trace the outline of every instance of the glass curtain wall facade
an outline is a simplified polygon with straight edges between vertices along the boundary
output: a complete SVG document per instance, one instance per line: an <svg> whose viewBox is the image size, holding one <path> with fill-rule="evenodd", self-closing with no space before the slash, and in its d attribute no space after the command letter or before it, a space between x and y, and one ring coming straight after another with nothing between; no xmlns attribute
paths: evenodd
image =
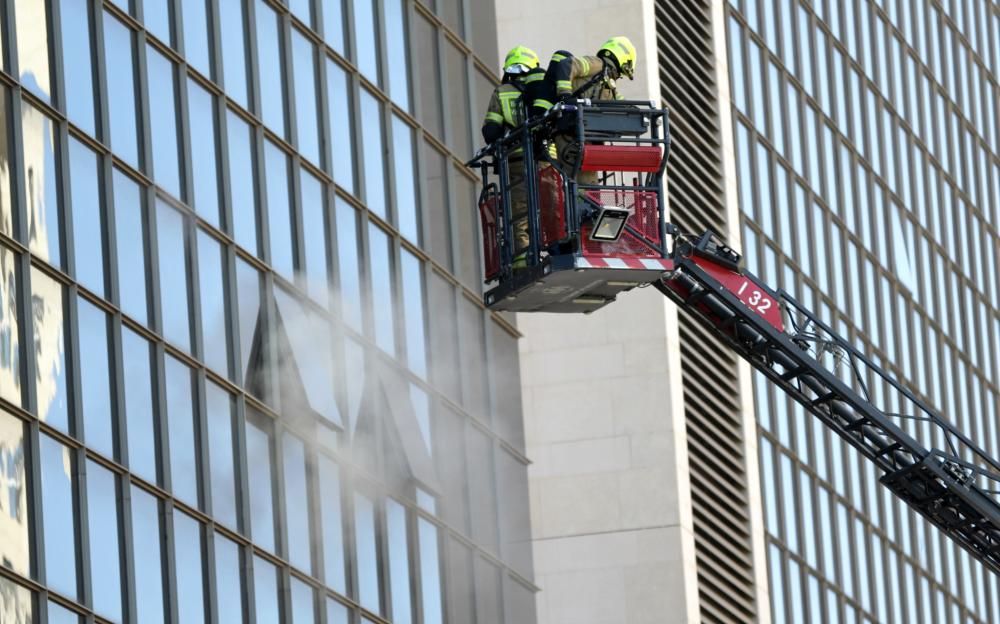
<svg viewBox="0 0 1000 624"><path fill-rule="evenodd" d="M478 623L534 621L528 497L514 327L479 305L481 276L474 215L475 179L461 164L473 150L475 126L492 88L496 46L492 3L465 0L2 0L0 91L0 474L0 622L159 622Z"/></svg>
<svg viewBox="0 0 1000 624"><path fill-rule="evenodd" d="M788 290L995 456L1000 456L1000 169L997 103L1000 99L1000 5L993 0L730 1L726 14L739 194L747 265L770 284ZM873 466L759 377L755 385L772 609L775 622L1000 622L1000 582L880 485ZM888 412L893 403L875 386L875 401Z"/></svg>

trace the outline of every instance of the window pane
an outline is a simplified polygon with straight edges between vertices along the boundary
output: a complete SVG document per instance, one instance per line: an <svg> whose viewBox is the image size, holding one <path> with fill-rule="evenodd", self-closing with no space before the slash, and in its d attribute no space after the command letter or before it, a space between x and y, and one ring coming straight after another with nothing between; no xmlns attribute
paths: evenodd
<svg viewBox="0 0 1000 624"><path fill-rule="evenodd" d="M324 38L330 47L339 53L344 54L344 36L342 0L321 0L324 26Z"/></svg>
<svg viewBox="0 0 1000 624"><path fill-rule="evenodd" d="M327 264L327 247L326 238L327 226L323 184L314 176L302 169L300 173L300 182L303 226L306 285L308 292L313 299L325 307L327 306L330 286Z"/></svg>
<svg viewBox="0 0 1000 624"><path fill-rule="evenodd" d="M170 60L150 45L147 45L147 64L148 72L150 121L152 145L153 177L157 184L169 191L174 197L183 198L181 191L177 121L176 76L175 66Z"/></svg>
<svg viewBox="0 0 1000 624"><path fill-rule="evenodd" d="M248 92L246 58L244 2L219 2L220 23L228 26L220 28L221 35L223 68L225 76L225 92L244 108L247 108L248 98Z"/></svg>
<svg viewBox="0 0 1000 624"><path fill-rule="evenodd" d="M254 421L262 421L259 425L249 419L246 424L246 445L247 449L251 535L254 542L261 547L272 552L276 552L275 539L275 517L273 499L273 462L274 450L272 442L272 428L269 417L255 415Z"/></svg>
<svg viewBox="0 0 1000 624"><path fill-rule="evenodd" d="M302 305L300 301L283 289L275 288L275 297L282 328L288 340L289 353L281 355L294 361L298 374L298 380L292 384L294 388L281 388L289 402L285 409L299 409L302 401L301 390L305 390L305 399L309 405L301 405L301 408L310 408L323 418L341 424L331 381L334 377L332 367L333 360L329 319Z"/></svg>
<svg viewBox="0 0 1000 624"><path fill-rule="evenodd" d="M178 614L177 621L187 624L205 622L203 564L203 549L201 525L198 521L174 508L173 514L174 540L174 549L176 573L175 583L177 594L184 598L177 601Z"/></svg>
<svg viewBox="0 0 1000 624"><path fill-rule="evenodd" d="M192 149L193 205L199 215L214 226L219 227L219 178L217 164L217 131L215 119L215 97L189 77L187 84L189 107L190 142Z"/></svg>
<svg viewBox="0 0 1000 624"><path fill-rule="evenodd" d="M138 134L137 130L138 118L135 83L135 53L134 32L108 13L104 12L104 23L105 71L107 86L107 98L110 127L110 144L113 151L132 166L138 167L139 163Z"/></svg>
<svg viewBox="0 0 1000 624"><path fill-rule="evenodd" d="M151 624L164 622L163 565L161 546L163 536L160 525L160 511L158 498L133 485L131 491L133 565L135 572L136 612L138 621ZM190 595L184 594L182 602L190 599Z"/></svg>
<svg viewBox="0 0 1000 624"><path fill-rule="evenodd" d="M64 321L65 309L63 285L36 268L31 268L33 324L36 369L35 373L38 412L40 419L62 431L68 432L67 387L66 365L64 347ZM4 293L9 297L14 293Z"/></svg>
<svg viewBox="0 0 1000 624"><path fill-rule="evenodd" d="M456 153L463 154L470 153L472 149L470 129L470 116L469 97L470 89L467 71L467 56L447 40L444 47L446 79L445 77L446 93L450 114L446 122L446 132L448 136L448 143Z"/></svg>
<svg viewBox="0 0 1000 624"><path fill-rule="evenodd" d="M330 598L326 599L327 607L327 624L349 624L349 620L350 614L347 608L342 604Z"/></svg>
<svg viewBox="0 0 1000 624"><path fill-rule="evenodd" d="M379 585L374 503L370 498L355 492L354 502L355 512L355 545L357 553L358 599L361 605L376 613L381 613L379 594Z"/></svg>
<svg viewBox="0 0 1000 624"><path fill-rule="evenodd" d="M240 550L237 544L219 534L215 534L215 554L216 584L218 603L217 623L222 624L243 624L243 589L240 560Z"/></svg>
<svg viewBox="0 0 1000 624"><path fill-rule="evenodd" d="M15 624L25 623L30 624L35 620L34 595L30 590L5 578L0 577L0 593L5 597L5 615L12 619Z"/></svg>
<svg viewBox="0 0 1000 624"><path fill-rule="evenodd" d="M80 381L80 392L83 415L84 438L88 446L110 457L114 456L114 431L111 407L108 343L108 317L105 312L82 298L78 298Z"/></svg>
<svg viewBox="0 0 1000 624"><path fill-rule="evenodd" d="M410 369L420 376L426 379L427 373L426 339L425 330L422 264L417 257L405 249L400 249L403 292L402 308L405 318L405 322L407 357Z"/></svg>
<svg viewBox="0 0 1000 624"><path fill-rule="evenodd" d="M22 105L22 157L24 164L29 226L28 230L29 244L31 251L54 266L61 267L61 252L58 187L58 172L52 120L25 101Z"/></svg>
<svg viewBox="0 0 1000 624"><path fill-rule="evenodd" d="M414 179L414 171L415 157L413 147L413 131L407 123L397 116L393 116L393 126L392 130L394 178L397 226L401 234L414 243L420 243L419 228L419 218L417 212L417 191Z"/></svg>
<svg viewBox="0 0 1000 624"><path fill-rule="evenodd" d="M345 322L359 332L362 327L361 296L359 266L358 267L357 212L350 204L338 199L336 203L338 256L340 272L339 293L343 307L342 311Z"/></svg>
<svg viewBox="0 0 1000 624"><path fill-rule="evenodd" d="M259 272L246 262L237 258L236 266L237 288L237 300L236 304L238 316L241 365L241 370L244 380L251 376L251 359L254 336L258 329L261 306L260 299L261 278Z"/></svg>
<svg viewBox="0 0 1000 624"><path fill-rule="evenodd" d="M253 135L249 125L239 116L229 109L227 115L228 138L229 188L231 200L232 221L230 232L237 243L254 255L258 253L256 216L256 181L253 154Z"/></svg>
<svg viewBox="0 0 1000 624"><path fill-rule="evenodd" d="M183 22L184 45L185 49L184 55L189 64L207 77L211 77L209 49L209 34L205 0L184 0L182 12ZM232 27L226 23L226 28Z"/></svg>
<svg viewBox="0 0 1000 624"><path fill-rule="evenodd" d="M122 339L126 428L128 440L128 455L129 469L150 482L157 483L156 451L156 429L153 411L153 404L150 344L140 335L123 325L122 332Z"/></svg>
<svg viewBox="0 0 1000 624"><path fill-rule="evenodd" d="M418 533L420 557L421 590L422 594L423 622L427 624L443 624L442 600L438 544L438 532L436 526L424 519L418 519Z"/></svg>
<svg viewBox="0 0 1000 624"><path fill-rule="evenodd" d="M260 87L261 107L260 115L265 124L281 136L285 138L284 100L285 80L282 61L280 23L277 13L262 0L257 0L255 12L258 52L258 79Z"/></svg>
<svg viewBox="0 0 1000 624"><path fill-rule="evenodd" d="M310 0L289 0L288 4L291 12L293 14L306 25L312 25L312 22L310 6Z"/></svg>
<svg viewBox="0 0 1000 624"><path fill-rule="evenodd" d="M175 496L194 506L198 506L198 471L196 437L196 427L192 381L192 372L184 363L167 354L164 358L165 388L170 458L170 469L172 489Z"/></svg>
<svg viewBox="0 0 1000 624"><path fill-rule="evenodd" d="M318 166L320 159L319 126L317 107L315 52L313 44L294 27L292 33L293 66L295 86L296 120L297 126L297 146L300 153Z"/></svg>
<svg viewBox="0 0 1000 624"><path fill-rule="evenodd" d="M76 139L71 138L69 142L71 212L73 228L75 271L78 281L88 289L102 296L105 294L103 213L99 181L100 177L100 165L97 154Z"/></svg>
<svg viewBox="0 0 1000 624"><path fill-rule="evenodd" d="M288 176L288 158L286 153L270 141L265 141L265 157L267 196L267 203L271 264L275 270L291 282L294 278L294 259Z"/></svg>
<svg viewBox="0 0 1000 624"><path fill-rule="evenodd" d="M63 607L56 603L49 601L47 605L48 613L48 620L49 624L80 624L82 620L80 615Z"/></svg>
<svg viewBox="0 0 1000 624"><path fill-rule="evenodd" d="M0 411L0 516L4 525L3 538L0 542L0 564L24 576L29 576L31 569L29 534L29 511L24 440L24 422L4 411Z"/></svg>
<svg viewBox="0 0 1000 624"><path fill-rule="evenodd" d="M322 454L319 459L319 467L320 509L322 528L324 566L325 570L324 579L327 586L342 594L346 592L340 480L338 465Z"/></svg>
<svg viewBox="0 0 1000 624"><path fill-rule="evenodd" d="M389 552L389 571L392 601L392 621L396 624L408 624L412 623L409 570L409 549L407 527L407 515L405 507L390 499L386 501L386 528Z"/></svg>
<svg viewBox="0 0 1000 624"><path fill-rule="evenodd" d="M103 617L116 621L122 621L122 588L119 559L119 518L118 499L115 474L89 459L87 465L87 499L90 552L90 569L94 611Z"/></svg>
<svg viewBox="0 0 1000 624"><path fill-rule="evenodd" d="M116 168L113 174L113 187L120 305L123 312L144 325L148 325L147 278L147 266L146 243L147 237L146 208L142 200L140 188L137 182Z"/></svg>
<svg viewBox="0 0 1000 624"><path fill-rule="evenodd" d="M51 94L50 79L48 29L48 13L45 0L21 0L15 4L15 28L17 35L17 53L20 66L19 79L23 86L48 102Z"/></svg>
<svg viewBox="0 0 1000 624"><path fill-rule="evenodd" d="M274 565L256 555L253 560L255 607L256 619L261 622L280 622L280 614L277 571Z"/></svg>
<svg viewBox="0 0 1000 624"><path fill-rule="evenodd" d="M92 31L90 3L79 0L60 0L60 11L63 71L65 95L64 99L68 119L92 135L96 136L91 32ZM21 34L19 29L18 38Z"/></svg>
<svg viewBox="0 0 1000 624"><path fill-rule="evenodd" d="M354 12L354 41L364 43L357 45L357 55L356 64L362 74L373 83L381 86L378 73L378 64L377 51L379 47L376 30L373 0L352 0Z"/></svg>
<svg viewBox="0 0 1000 624"><path fill-rule="evenodd" d="M302 440L286 433L283 437L282 444L285 496L285 516L287 532L288 560L294 566L304 571L311 572L311 531L309 513L309 493L308 489L305 445Z"/></svg>
<svg viewBox="0 0 1000 624"><path fill-rule="evenodd" d="M355 193L354 180L354 150L355 146L351 99L350 82L347 72L338 64L328 58L326 62L328 90L327 94L331 149L333 154L332 163L332 174L337 184L351 193Z"/></svg>
<svg viewBox="0 0 1000 624"><path fill-rule="evenodd" d="M208 422L209 451L212 488L212 511L215 518L227 524L232 528L238 528L237 515L236 483L234 453L234 420L232 397L223 389L211 382L206 382L206 398Z"/></svg>
<svg viewBox="0 0 1000 624"><path fill-rule="evenodd" d="M291 578L292 620L293 624L311 624L315 622L315 601L313 589L308 585L295 577Z"/></svg>
<svg viewBox="0 0 1000 624"><path fill-rule="evenodd" d="M227 336L227 300L224 277L225 269L225 252L218 240L199 229L197 235L199 272L199 280L203 346L201 353L206 364L220 374L225 375L229 374L228 357L229 350Z"/></svg>
<svg viewBox="0 0 1000 624"><path fill-rule="evenodd" d="M18 307L19 303L16 269L16 257L8 248L0 247L0 395L18 406L22 406L21 389L21 362L20 327ZM33 298L32 309L36 326L41 322L40 318L49 312L47 301ZM51 355L43 350L50 345L35 341L34 345L39 371L47 362L41 358ZM40 398L45 389L40 375L36 379L38 384L37 389ZM56 333L61 339L61 308L60 308L58 329L48 330ZM42 402L39 398L39 413L43 415ZM60 357L62 352L60 339L58 347Z"/></svg>
<svg viewBox="0 0 1000 624"><path fill-rule="evenodd" d="M158 0L142 0L143 8L143 16L146 27L152 34L162 41L168 44L172 44L170 20L170 7L173 2Z"/></svg>
<svg viewBox="0 0 1000 624"><path fill-rule="evenodd" d="M190 353L190 331L187 258L185 235L185 219L182 214L164 202L157 200L156 207L162 325L163 336L170 342Z"/></svg>
<svg viewBox="0 0 1000 624"><path fill-rule="evenodd" d="M370 210L381 217L385 218L384 164L385 160L382 129L381 105L376 98L366 90L361 90L361 114L362 132L361 140L364 159L365 194L364 199L367 206Z"/></svg>
<svg viewBox="0 0 1000 624"><path fill-rule="evenodd" d="M389 92L393 99L405 110L409 110L409 79L408 50L405 26L405 16L407 4L402 0L385 0L385 33L388 58L387 65L389 72Z"/></svg>
<svg viewBox="0 0 1000 624"><path fill-rule="evenodd" d="M371 278L372 305L373 307L376 344L389 354L395 354L395 343L394 332L395 324L393 288L389 239L386 233L371 222L369 228L369 240L370 252L369 267Z"/></svg>
<svg viewBox="0 0 1000 624"><path fill-rule="evenodd" d="M416 68L419 73L415 84L419 87L421 104L421 124L432 134L441 139L443 138L442 123L443 108L441 90L442 92L441 68L439 63L426 63L422 62L416 64ZM438 44L439 32L436 27L420 14L416 13L416 18L413 24L414 39L416 43L416 57L420 59L438 59Z"/></svg>
<svg viewBox="0 0 1000 624"><path fill-rule="evenodd" d="M45 547L46 584L57 591L71 597L77 597L77 549L74 525L75 514L74 509L76 471L70 450L44 433L40 438L41 492L43 508L42 518Z"/></svg>

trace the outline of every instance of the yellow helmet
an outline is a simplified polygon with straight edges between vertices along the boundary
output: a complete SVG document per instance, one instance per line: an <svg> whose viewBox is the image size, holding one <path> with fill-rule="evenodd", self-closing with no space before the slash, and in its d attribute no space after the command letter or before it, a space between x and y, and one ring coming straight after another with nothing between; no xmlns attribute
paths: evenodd
<svg viewBox="0 0 1000 624"><path fill-rule="evenodd" d="M626 76L630 79L634 78L635 65L637 56L636 48L628 38L624 36L617 36L611 38L602 45L598 52L598 56L609 56L617 63L620 73Z"/></svg>
<svg viewBox="0 0 1000 624"><path fill-rule="evenodd" d="M532 69L539 67L539 59L537 54L532 50L524 46L518 46L513 48L508 52L504 62L504 72L510 74L521 74L526 73Z"/></svg>

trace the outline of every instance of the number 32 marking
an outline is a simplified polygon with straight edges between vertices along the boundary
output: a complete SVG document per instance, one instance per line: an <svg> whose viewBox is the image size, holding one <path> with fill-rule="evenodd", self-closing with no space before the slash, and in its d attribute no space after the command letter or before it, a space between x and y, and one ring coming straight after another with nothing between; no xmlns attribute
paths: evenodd
<svg viewBox="0 0 1000 624"><path fill-rule="evenodd" d="M738 296L753 309L759 313L763 314L770 309L772 304L771 299L767 297L761 292L755 289L751 291L749 295L744 298L744 294L750 281L746 279L737 292Z"/></svg>

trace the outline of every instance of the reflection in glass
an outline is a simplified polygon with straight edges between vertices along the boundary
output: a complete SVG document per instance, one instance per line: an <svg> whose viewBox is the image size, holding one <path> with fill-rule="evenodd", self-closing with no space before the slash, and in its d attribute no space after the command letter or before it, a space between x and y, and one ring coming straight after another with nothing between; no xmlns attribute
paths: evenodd
<svg viewBox="0 0 1000 624"><path fill-rule="evenodd" d="M67 400L67 386L64 344L64 292L63 285L33 266L31 270L33 345L35 352L35 375L36 397L39 418L64 432L69 432ZM0 263L12 267L4 271L4 275L13 275L12 262L7 264L4 254L0 254ZM14 301L13 293L6 292L4 302ZM4 388L9 391L10 377L5 374ZM13 327L8 329L13 337L16 333ZM3 284L10 283L4 278Z"/></svg>
<svg viewBox="0 0 1000 624"><path fill-rule="evenodd" d="M170 9L172 2L165 2L161 0L142 0L143 8L143 15L145 26L149 31L163 42L167 43L168 45L172 43L170 20Z"/></svg>
<svg viewBox="0 0 1000 624"><path fill-rule="evenodd" d="M355 543L357 558L357 575L358 581L357 598L362 606L376 613L381 613L379 593L378 560L375 524L375 512L373 500L359 493L355 493L354 500L355 534Z"/></svg>
<svg viewBox="0 0 1000 624"><path fill-rule="evenodd" d="M273 452L271 426L264 424L271 419L260 415L256 420L264 420L260 427L249 418L246 424L246 441L250 512L250 528L254 543L268 551L276 552L275 541L275 518L273 500Z"/></svg>
<svg viewBox="0 0 1000 624"><path fill-rule="evenodd" d="M15 5L15 30L17 34L17 55L20 66L18 75L21 84L48 103L51 93L50 78L48 30L48 21L45 0L19 0Z"/></svg>
<svg viewBox="0 0 1000 624"><path fill-rule="evenodd" d="M340 270L339 295L341 300L343 319L346 324L359 332L362 328L361 295L359 267L357 260L359 256L357 219L358 215L357 210L343 200L337 199L336 204L338 265Z"/></svg>
<svg viewBox="0 0 1000 624"><path fill-rule="evenodd" d="M14 624L30 624L34 621L35 615L33 596L32 592L26 588L4 577L0 577L0 594L4 601L2 613ZM56 622L50 618L48 622Z"/></svg>
<svg viewBox="0 0 1000 624"><path fill-rule="evenodd" d="M146 240L147 236L145 210L138 183L116 168L113 174L113 187L120 305L123 312L144 325L148 324Z"/></svg>
<svg viewBox="0 0 1000 624"><path fill-rule="evenodd" d="M324 39L330 47L339 53L344 54L344 33L342 0L323 0L322 6L323 20L323 29Z"/></svg>
<svg viewBox="0 0 1000 624"><path fill-rule="evenodd" d="M219 534L215 534L215 558L216 586L218 601L218 607L217 620L218 624L243 624L243 604L242 600L243 592L240 564L240 550L237 544Z"/></svg>
<svg viewBox="0 0 1000 624"><path fill-rule="evenodd" d="M147 62L150 122L152 149L153 177L157 183L178 198L183 198L181 191L177 121L176 73L174 63L150 45L147 45Z"/></svg>
<svg viewBox="0 0 1000 624"><path fill-rule="evenodd" d="M294 280L294 259L289 187L288 157L286 153L270 141L265 141L265 177L267 189L267 206L271 263L276 271L290 281Z"/></svg>
<svg viewBox="0 0 1000 624"><path fill-rule="evenodd" d="M44 434L39 436L39 452L40 456L43 535L45 545L46 585L70 597L77 597L77 549L74 524L74 506L75 472L70 450L52 438Z"/></svg>
<svg viewBox="0 0 1000 624"><path fill-rule="evenodd" d="M347 608L341 603L336 601L331 598L326 599L327 609L327 624L349 624L349 620L350 614Z"/></svg>
<svg viewBox="0 0 1000 624"><path fill-rule="evenodd" d="M319 180L304 169L300 169L301 214L303 221L302 227L304 242L306 289L312 298L326 308L328 302L330 285L327 264L326 226L323 185Z"/></svg>
<svg viewBox="0 0 1000 624"><path fill-rule="evenodd" d="M354 12L354 41L366 43L357 47L357 55L356 64L363 75L373 83L381 86L378 71L378 65L377 50L379 49L376 28L374 9L374 0L352 0Z"/></svg>
<svg viewBox="0 0 1000 624"><path fill-rule="evenodd" d="M260 288L261 278L259 272L244 260L237 258L236 265L237 289L237 299L236 306L238 314L239 340L241 362L239 366L244 379L249 378L254 337L258 327L261 307L261 299Z"/></svg>
<svg viewBox="0 0 1000 624"><path fill-rule="evenodd" d="M162 325L162 331L165 339L190 353L190 331L188 278L184 215L161 200L157 200L156 209Z"/></svg>
<svg viewBox="0 0 1000 624"><path fill-rule="evenodd" d="M395 340L394 333L395 325L394 304L390 249L388 235L373 223L369 223L369 269L371 277L372 304L374 317L375 339L376 344L387 353L391 355L395 353Z"/></svg>
<svg viewBox="0 0 1000 624"><path fill-rule="evenodd" d="M81 616L50 600L47 605L48 617L49 624L80 624L81 620Z"/></svg>
<svg viewBox="0 0 1000 624"><path fill-rule="evenodd" d="M364 199L368 208L383 219L386 215L385 207L384 168L385 157L382 128L381 104L371 93L363 89L360 98L361 126L361 141L363 154L364 172Z"/></svg>
<svg viewBox="0 0 1000 624"><path fill-rule="evenodd" d="M233 528L238 528L237 515L236 482L234 457L233 406L232 397L222 388L211 382L206 382L206 396L211 482L212 506L213 516Z"/></svg>
<svg viewBox="0 0 1000 624"><path fill-rule="evenodd" d="M130 490L131 495L133 564L135 577L136 607L137 621L152 624L164 622L163 572L161 545L163 539L159 521L160 512L158 499L145 491L133 485ZM183 595L179 602L188 600L189 596Z"/></svg>
<svg viewBox="0 0 1000 624"><path fill-rule="evenodd" d="M258 51L258 80L260 87L261 110L259 112L263 122L280 136L286 137L284 104L285 80L281 49L281 29L278 14L263 0L257 0L255 7L256 30Z"/></svg>
<svg viewBox="0 0 1000 624"><path fill-rule="evenodd" d="M245 35L244 8L244 2L219 2L220 23L228 26L220 29L221 34L222 62L225 79L225 92L244 108L247 108L248 94Z"/></svg>
<svg viewBox="0 0 1000 624"><path fill-rule="evenodd" d="M422 518L418 520L418 534L420 557L420 567L423 616L422 621L427 624L443 624L442 598L438 546L438 531L434 524Z"/></svg>
<svg viewBox="0 0 1000 624"><path fill-rule="evenodd" d="M315 622L314 593L312 587L295 577L291 577L291 596L292 618L293 624L310 624Z"/></svg>
<svg viewBox="0 0 1000 624"><path fill-rule="evenodd" d="M21 112L22 141L21 150L25 173L25 189L28 214L28 243L32 252L56 267L61 267L60 208L58 193L58 172L52 120L29 103L24 101ZM10 233L9 222L3 232Z"/></svg>
<svg viewBox="0 0 1000 624"><path fill-rule="evenodd" d="M401 234L414 243L420 243L419 228L419 220L417 210L417 193L414 178L414 166L415 160L413 146L413 129L399 117L394 115L392 131L394 178L397 226Z"/></svg>
<svg viewBox="0 0 1000 624"><path fill-rule="evenodd" d="M292 33L293 72L295 93L297 133L297 146L300 153L318 166L320 162L319 123L317 105L315 51L313 44L294 27ZM303 20L308 21L307 13Z"/></svg>
<svg viewBox="0 0 1000 624"><path fill-rule="evenodd" d="M226 307L227 299L224 288L225 253L219 241L199 228L197 235L200 299L203 344L201 354L206 364L220 374L225 375L229 373L228 359L227 320Z"/></svg>
<svg viewBox="0 0 1000 624"><path fill-rule="evenodd" d="M339 593L346 593L345 570L341 499L341 492L338 466L334 461L320 454L318 466L320 495L319 500L321 517L325 584Z"/></svg>
<svg viewBox="0 0 1000 624"><path fill-rule="evenodd" d="M31 567L29 540L29 508L27 500L27 483L24 441L24 425L21 420L4 411L0 411L0 528L0 536L0 564L24 576L29 576Z"/></svg>
<svg viewBox="0 0 1000 624"><path fill-rule="evenodd" d="M69 139L70 180L70 196L74 246L75 273L78 281L90 291L105 296L103 211L100 187L100 163L96 153L74 138Z"/></svg>
<svg viewBox="0 0 1000 624"><path fill-rule="evenodd" d="M177 621L186 624L205 623L202 535L200 522L175 508L173 512L174 550L176 575L174 579L177 595L184 598L177 601L178 614Z"/></svg>
<svg viewBox="0 0 1000 624"><path fill-rule="evenodd" d="M178 359L166 354L164 360L166 417L169 440L169 466L172 490L176 497L193 506L199 506L198 491L198 472L195 413L193 409L194 399L192 384L192 371Z"/></svg>
<svg viewBox="0 0 1000 624"><path fill-rule="evenodd" d="M271 563L258 556L253 556L253 572L255 604L255 614L258 622L280 622L280 617L278 582L278 573L275 566Z"/></svg>
<svg viewBox="0 0 1000 624"><path fill-rule="evenodd" d="M351 193L355 193L354 182L354 127L352 121L352 110L349 74L338 64L328 57L326 63L328 112L332 153L332 174L337 184Z"/></svg>
<svg viewBox="0 0 1000 624"><path fill-rule="evenodd" d="M285 515L288 549L288 560L294 566L304 571L311 571L311 549L310 540L311 532L309 512L309 493L308 489L305 446L302 440L286 433L282 438L282 449L285 495Z"/></svg>
<svg viewBox="0 0 1000 624"><path fill-rule="evenodd" d="M113 621L122 621L122 586L119 561L119 520L118 499L115 474L89 459L87 465L87 503L89 532L91 585L94 611L98 614Z"/></svg>
<svg viewBox="0 0 1000 624"><path fill-rule="evenodd" d="M403 301L402 307L405 318L406 341L407 357L410 369L419 376L426 378L427 374L427 361L425 327L422 265L419 259L406 249L401 249L400 253L402 277Z"/></svg>
<svg viewBox="0 0 1000 624"><path fill-rule="evenodd" d="M389 84L388 90L392 98L405 110L409 110L409 58L405 25L405 15L407 3L402 0L385 0L384 10L385 14L385 31L387 51L387 64Z"/></svg>
<svg viewBox="0 0 1000 624"><path fill-rule="evenodd" d="M128 465L130 471L153 483L157 483L155 422L153 414L153 404L150 345L147 340L133 330L122 326L122 339L126 429L128 441Z"/></svg>
<svg viewBox="0 0 1000 624"><path fill-rule="evenodd" d="M110 124L110 144L113 152L134 167L139 166L138 131L138 111L135 84L135 53L134 32L109 13L105 12L103 20L104 24L104 37L105 73L107 85L107 101Z"/></svg>
<svg viewBox="0 0 1000 624"><path fill-rule="evenodd" d="M349 431L353 434L359 419L361 402L366 375L365 364L365 349L363 345L349 337L344 341L347 396L347 418Z"/></svg>
<svg viewBox="0 0 1000 624"><path fill-rule="evenodd" d="M114 456L114 431L111 401L110 371L108 349L108 316L104 311L81 297L78 300L78 311L80 359L80 395L83 418L84 438L89 446L110 457Z"/></svg>
<svg viewBox="0 0 1000 624"><path fill-rule="evenodd" d="M332 365L333 359L329 320L308 308L282 288L275 288L275 295L282 326L291 353L279 353L279 361L292 361L305 391L308 407L327 420L341 424L340 417L331 380L333 376ZM297 389L287 388L289 404L286 409L299 407L293 402L302 399L293 394Z"/></svg>
<svg viewBox="0 0 1000 624"><path fill-rule="evenodd" d="M0 247L0 396L18 406L22 406L21 385L21 357L20 330L16 268L16 255L5 247ZM51 299L43 297L39 299L40 310L35 308L34 299L32 309L36 317L40 314L45 315L46 305ZM46 361L41 358L52 354L42 351L36 346L37 366L42 367ZM62 354L61 333L62 329L60 305L60 313L58 355ZM40 397L43 390L40 385L38 389ZM45 284L41 288L45 292Z"/></svg>
<svg viewBox="0 0 1000 624"><path fill-rule="evenodd" d="M227 110L229 180L232 216L231 233L236 242L254 255L258 253L256 214L256 196L255 191L256 181L253 154L253 135L249 125L246 121L231 110Z"/></svg>
<svg viewBox="0 0 1000 624"><path fill-rule="evenodd" d="M219 227L219 178L217 164L215 105L214 97L195 80L188 78L187 87L189 110L189 127L192 159L193 205L198 214L214 226Z"/></svg>
<svg viewBox="0 0 1000 624"><path fill-rule="evenodd" d="M206 10L206 2L202 0L184 0L182 8L184 44L184 55L188 63L207 77L211 76L209 47L210 43ZM226 28L233 27L227 23Z"/></svg>
<svg viewBox="0 0 1000 624"><path fill-rule="evenodd" d="M60 0L60 10L63 74L65 83L63 100L66 106L68 119L92 135L96 137L91 30L91 14L88 3L77 0Z"/></svg>
<svg viewBox="0 0 1000 624"><path fill-rule="evenodd" d="M389 572L392 602L392 621L396 624L410 624L412 620L410 592L409 565L409 553L407 531L407 515L405 507L393 500L387 498L385 507L386 521L386 529L389 552Z"/></svg>

